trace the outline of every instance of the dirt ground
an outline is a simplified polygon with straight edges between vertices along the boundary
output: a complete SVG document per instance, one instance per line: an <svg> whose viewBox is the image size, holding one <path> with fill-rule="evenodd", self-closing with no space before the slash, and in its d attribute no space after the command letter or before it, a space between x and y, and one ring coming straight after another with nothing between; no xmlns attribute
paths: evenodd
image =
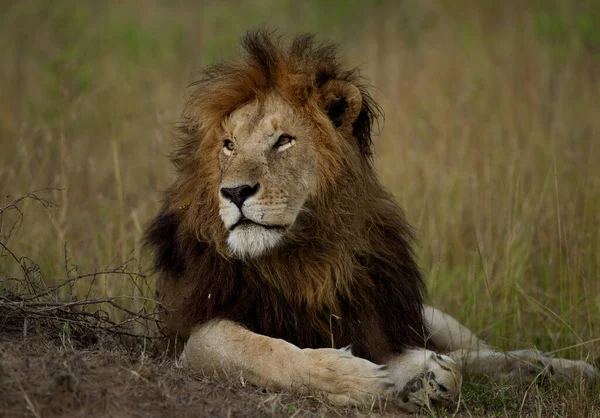
<svg viewBox="0 0 600 418"><path fill-rule="evenodd" d="M296 397L290 394L273 393L247 386L232 377L229 381L203 376L190 376L177 367L172 358L145 352L143 347L131 350L117 344L110 338L87 347L66 339L55 339L37 335L25 339L3 335L0 342L0 417L162 417L167 416L190 417L214 417L363 416L371 414L369 410L334 406L317 397ZM397 416L401 413L388 404L378 416Z"/></svg>
<svg viewBox="0 0 600 418"><path fill-rule="evenodd" d="M0 417L234 417L381 417L404 416L391 400L380 400L371 407L347 408L332 405L319 397L304 397L262 390L245 384L234 376L226 380L208 376L191 376L178 368L173 358L159 352L151 342L122 343L113 336L80 340L68 337L62 332L48 329L43 332L15 333L0 333ZM578 389L562 387L555 383L521 386L469 381L465 383L462 396L457 407L440 411L423 411L419 416L491 416L556 416L567 417L600 416L600 400L597 391L584 393Z"/></svg>

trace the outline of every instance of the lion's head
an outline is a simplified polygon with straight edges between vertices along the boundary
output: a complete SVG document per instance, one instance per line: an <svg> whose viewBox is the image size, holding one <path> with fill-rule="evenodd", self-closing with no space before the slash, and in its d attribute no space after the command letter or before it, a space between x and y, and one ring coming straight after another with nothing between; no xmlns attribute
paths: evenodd
<svg viewBox="0 0 600 418"><path fill-rule="evenodd" d="M202 79L193 85L181 126L180 145L173 158L178 176L167 192L164 206L146 232L146 242L154 248L157 268L161 271L157 294L165 304L177 310L181 316L169 322L183 335L192 325L216 317L232 318L263 334L277 336L304 347L330 345L332 337L336 344L352 344L368 356L398 348L407 343L421 344L423 324L421 308L423 285L410 245L412 235L399 207L378 181L371 163L371 131L378 109L355 70L341 70L333 44L316 44L310 35L297 36L287 47L277 38L263 31L251 32L242 39L245 55L242 60L215 64L204 70ZM340 329L332 326L331 315L344 318Z"/></svg>
<svg viewBox="0 0 600 418"><path fill-rule="evenodd" d="M309 212L325 199L348 166L367 164L370 144L370 130L375 107L362 85L355 71L341 72L333 56L334 50L332 45L315 46L310 36L297 37L287 50L263 31L249 33L242 42L247 54L244 60L234 63L220 64L207 68L203 79L196 83L185 113L185 129L193 134L185 136L183 146L175 160L181 171L180 185L172 200L173 205L186 207L199 238L218 243L218 249L229 256L246 259L259 256L285 243L287 238L293 238L295 228L305 212Z"/></svg>
<svg viewBox="0 0 600 418"><path fill-rule="evenodd" d="M222 140L222 150L219 160L221 175L219 186L219 214L227 231L227 242L231 252L240 257L254 257L270 250L281 242L287 231L292 228L303 208L310 207L313 200L318 197L323 178L333 175L335 161L322 155L329 148L339 152L344 148L340 141L353 142L349 126L357 120L362 102L360 91L351 82L335 81L317 90L315 94L327 92L329 97L320 97L322 114L312 114L306 111L277 91L271 92L261 99L255 99L232 112L223 122L218 135ZM330 126L323 120L315 122L313 118L323 119L331 100L344 100L338 116L347 126Z"/></svg>

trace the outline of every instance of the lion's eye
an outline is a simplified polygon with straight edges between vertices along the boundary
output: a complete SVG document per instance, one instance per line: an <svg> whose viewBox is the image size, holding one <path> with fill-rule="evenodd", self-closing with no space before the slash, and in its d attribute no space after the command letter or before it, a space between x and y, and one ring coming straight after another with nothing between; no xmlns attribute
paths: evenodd
<svg viewBox="0 0 600 418"><path fill-rule="evenodd" d="M292 136L285 134L281 134L274 146L277 150L278 151L283 151L294 145L294 144L296 140Z"/></svg>
<svg viewBox="0 0 600 418"><path fill-rule="evenodd" d="M224 143L223 152L227 155L231 155L231 154L235 147L233 142L229 140L225 140Z"/></svg>

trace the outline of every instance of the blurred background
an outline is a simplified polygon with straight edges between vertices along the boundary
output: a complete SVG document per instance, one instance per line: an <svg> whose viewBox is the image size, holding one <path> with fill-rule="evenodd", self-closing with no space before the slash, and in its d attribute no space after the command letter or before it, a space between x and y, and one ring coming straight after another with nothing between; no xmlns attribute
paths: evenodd
<svg viewBox="0 0 600 418"><path fill-rule="evenodd" d="M22 226L9 234L5 218L0 237L14 252L35 261L47 279L64 279L65 245L70 262L89 272L135 257L148 269L149 257L140 252L140 239L144 226L159 208L162 190L172 181L173 171L167 157L172 149L171 134L184 105L186 88L206 64L239 56L238 38L248 29L262 25L288 35L306 31L339 43L344 61L370 80L386 116L375 139L376 162L381 181L395 194L417 232L419 262L426 273L431 302L503 348L536 346L548 350L574 346L562 354L577 358L600 352L600 343L588 342L600 336L600 1L529 0L311 1L107 1L81 0L77 1L1 1L0 8L0 206L28 192L48 187L60 189L42 194L57 205L50 215L33 202L24 202ZM153 276L132 286L106 277L94 283L92 295L152 295ZM0 276L11 276L20 266L0 251Z"/></svg>

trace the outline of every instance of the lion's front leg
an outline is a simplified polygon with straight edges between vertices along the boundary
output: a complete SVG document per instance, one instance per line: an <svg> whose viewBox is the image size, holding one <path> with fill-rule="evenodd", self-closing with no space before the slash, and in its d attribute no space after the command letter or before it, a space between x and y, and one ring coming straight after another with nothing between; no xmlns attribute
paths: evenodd
<svg viewBox="0 0 600 418"><path fill-rule="evenodd" d="M460 392L462 384L462 374L457 364L450 358L425 349L410 349L387 362L391 377L399 390L398 401L405 410L412 412L424 407L435 407L450 404L456 400Z"/></svg>
<svg viewBox="0 0 600 418"><path fill-rule="evenodd" d="M374 396L390 394L394 386L385 367L354 356L348 350L328 349L301 349L283 340L263 336L252 332L237 323L226 320L215 320L198 327L193 330L181 356L182 366L192 371L207 373L224 373L230 376L240 376L247 381L256 385L269 388L298 391L302 393L321 393L333 402L344 404L370 403Z"/></svg>

